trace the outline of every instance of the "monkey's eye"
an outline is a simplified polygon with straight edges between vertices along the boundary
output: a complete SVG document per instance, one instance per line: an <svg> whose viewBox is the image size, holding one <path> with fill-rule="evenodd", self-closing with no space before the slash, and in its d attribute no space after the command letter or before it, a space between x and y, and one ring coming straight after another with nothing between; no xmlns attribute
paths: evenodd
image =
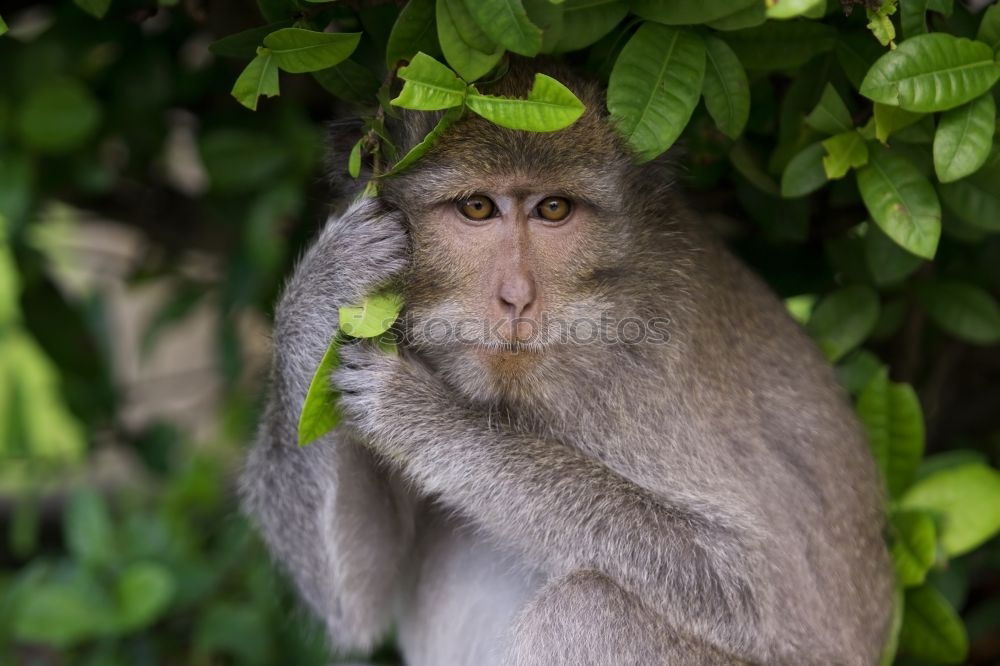
<svg viewBox="0 0 1000 666"><path fill-rule="evenodd" d="M479 221L492 217L495 211L495 205L493 201L486 196L476 194L457 202L457 208L462 215L470 220Z"/></svg>
<svg viewBox="0 0 1000 666"><path fill-rule="evenodd" d="M537 215L546 220L555 222L564 220L569 214L572 209L570 201L562 197L548 197L541 202L536 209Z"/></svg>

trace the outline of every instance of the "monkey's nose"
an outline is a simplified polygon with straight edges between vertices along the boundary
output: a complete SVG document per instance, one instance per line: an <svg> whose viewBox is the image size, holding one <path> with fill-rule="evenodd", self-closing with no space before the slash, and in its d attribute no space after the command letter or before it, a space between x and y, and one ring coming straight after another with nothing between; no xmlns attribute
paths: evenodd
<svg viewBox="0 0 1000 666"><path fill-rule="evenodd" d="M513 322L529 314L536 300L536 289L535 282L531 275L525 272L517 272L504 277L499 287L498 297L507 317Z"/></svg>

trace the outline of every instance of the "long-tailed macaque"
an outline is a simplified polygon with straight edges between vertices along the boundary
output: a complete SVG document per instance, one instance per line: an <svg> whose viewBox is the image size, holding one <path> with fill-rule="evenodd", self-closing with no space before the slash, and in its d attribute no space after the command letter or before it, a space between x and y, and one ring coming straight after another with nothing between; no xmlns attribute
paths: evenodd
<svg viewBox="0 0 1000 666"><path fill-rule="evenodd" d="M242 482L244 505L310 608L324 621L334 645L350 651L371 648L393 628L407 666L738 664L875 664L891 616L891 571L883 541L882 486L858 424L827 363L766 286L710 236L685 205L663 160L638 164L607 118L600 86L563 71L555 72L588 106L580 121L557 133L514 132L471 115L456 123L414 168L381 181L379 197L360 201L330 220L296 267L276 311L271 395ZM330 380L339 391L344 420L337 430L305 448L297 447L297 420L312 376L337 326L338 309L389 283L403 291L406 307L398 331L404 343L395 357L366 342L348 343ZM493 85L494 94L524 95L534 73L522 64ZM402 143L419 139L435 118L413 113L404 122Z"/></svg>

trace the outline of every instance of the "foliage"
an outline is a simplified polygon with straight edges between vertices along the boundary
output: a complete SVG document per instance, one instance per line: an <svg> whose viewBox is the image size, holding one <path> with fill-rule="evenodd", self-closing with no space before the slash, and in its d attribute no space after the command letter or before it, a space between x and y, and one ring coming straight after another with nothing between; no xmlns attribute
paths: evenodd
<svg viewBox="0 0 1000 666"><path fill-rule="evenodd" d="M6 663L158 664L173 663L207 664L211 663L268 664L281 662L318 666L329 663L320 627L288 615L295 602L278 579L261 545L243 521L233 516L224 491L225 473L219 462L202 456L172 470L167 483L153 497L139 493L120 498L119 510L113 512L103 497L90 488L76 491L68 499L61 523L65 552L48 552L36 539L44 539L39 506L28 496L18 511L31 515L21 519L19 540L29 543L22 555L37 553L15 576L5 576L0 587L0 647Z"/></svg>
<svg viewBox="0 0 1000 666"><path fill-rule="evenodd" d="M360 116L332 168L377 188L379 179L412 167L450 125L469 112L515 130L557 131L579 118L584 106L563 83L542 74L523 100L490 96L487 84L503 74L513 54L562 58L608 83L607 113L639 160L657 160L679 140L685 148L679 178L707 219L729 219L730 243L776 290L814 338L855 400L886 486L889 542L899 582L897 623L882 663L989 663L999 654L985 638L1000 629L996 584L1000 498L998 388L1000 384L1000 147L995 145L1000 5L976 12L950 0L410 0L404 3L257 0L260 20L247 22L248 7L146 0L76 0L72 3L28 2L0 18L0 445L0 494L19 497L15 510L0 513L9 534L9 553L0 550L0 659L35 663L273 663L322 663L326 658L316 637L285 616L291 601L241 520L225 518L233 506L222 464L250 435L262 380L244 381L247 342L235 323L242 313L268 313L283 275L322 215L326 191L318 182L323 122L333 116ZM208 445L219 456L191 455L196 437L162 420L136 425L123 416L129 401L113 361L116 339L106 290L67 288L60 238L79 226L83 210L133 227L155 248L127 271L129 287L167 278L176 286L143 335L147 348L207 300L220 314L217 332L223 427ZM52 493L74 469L92 462L108 439L130 450L155 481L142 491ZM391 142L385 123L401 108L442 115L430 134L405 154ZM337 419L328 383L318 381L303 411L303 443L325 433ZM193 275L182 267L192 251L217 257L221 271ZM178 172L175 156L192 126L195 166ZM342 326L345 333L380 335L359 321ZM61 508L54 515L41 510L42 500ZM321 368L336 363L336 343Z"/></svg>
<svg viewBox="0 0 1000 666"><path fill-rule="evenodd" d="M339 307L338 332L331 342L312 379L302 409L298 426L299 444L306 445L332 430L340 422L340 414L337 404L337 395L328 378L339 362L338 349L346 337L363 338L381 338L393 325L403 307L402 298L397 294L388 292L370 296L360 306ZM387 335L387 343L393 344Z"/></svg>

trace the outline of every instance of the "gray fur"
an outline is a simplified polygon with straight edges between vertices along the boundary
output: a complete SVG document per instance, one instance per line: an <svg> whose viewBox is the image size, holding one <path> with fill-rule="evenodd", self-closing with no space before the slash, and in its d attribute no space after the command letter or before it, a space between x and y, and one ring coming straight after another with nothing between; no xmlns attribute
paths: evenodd
<svg viewBox="0 0 1000 666"><path fill-rule="evenodd" d="M326 621L333 644L346 649L369 647L395 623L409 666L728 664L875 664L889 623L891 576L882 536L881 494L873 463L853 414L824 359L764 285L702 231L663 177L662 165L634 165L599 115L589 111L576 128L551 135L527 135L467 119L413 173L385 184L383 200L359 204L331 220L295 270L277 311L271 398L243 478L244 504L310 607ZM534 187L563 182L590 192L601 221L590 249L569 262L589 277L565 284L552 302L566 313L606 312L671 319L670 344L551 346L513 375L492 376L460 350L415 338L397 358L357 342L344 347L332 381L341 390L346 426L306 448L296 448L295 426L309 381L336 325L336 309L402 273L412 317L453 316L467 306L454 292L476 269L476 260L444 256L426 229L433 202L470 187L478 172L481 183L501 183L507 173ZM598 93L578 84L591 109Z"/></svg>

